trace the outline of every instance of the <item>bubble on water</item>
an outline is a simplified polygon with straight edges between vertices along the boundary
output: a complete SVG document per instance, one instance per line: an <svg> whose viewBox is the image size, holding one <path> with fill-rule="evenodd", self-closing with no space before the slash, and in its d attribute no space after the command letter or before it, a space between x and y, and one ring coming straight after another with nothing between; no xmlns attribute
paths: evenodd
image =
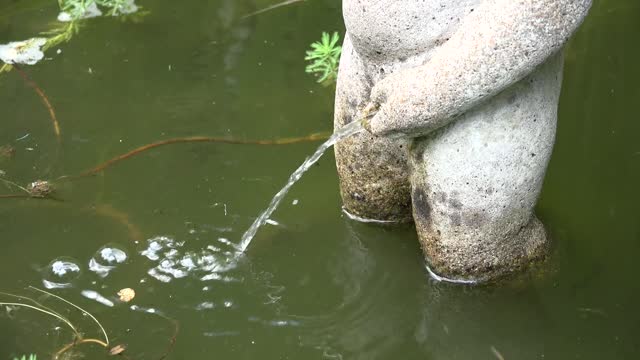
<svg viewBox="0 0 640 360"><path fill-rule="evenodd" d="M71 287L73 281L79 277L81 273L80 267L75 259L68 257L59 257L50 262L48 266L46 267L43 282L44 286L49 289L62 288Z"/></svg>
<svg viewBox="0 0 640 360"><path fill-rule="evenodd" d="M171 238L164 236L158 236L147 240L148 245L146 249L141 252L141 256L142 255L153 261L158 260L162 257L168 257L170 258L177 254L177 249L183 246L184 242L179 242ZM163 254L163 249L165 251Z"/></svg>
<svg viewBox="0 0 640 360"><path fill-rule="evenodd" d="M218 238L219 246L210 245L199 251L183 251L184 243L165 236L158 236L147 240L147 248L139 253L157 264L148 270L147 274L159 281L166 282L194 275L204 281L213 280L221 280L227 282L238 281L238 279L228 276L223 276L219 274L235 268L236 264L232 255L238 252L236 246L226 238ZM224 247L231 250L223 250Z"/></svg>
<svg viewBox="0 0 640 360"><path fill-rule="evenodd" d="M102 247L98 252L100 258L110 264L119 264L124 262L127 258L127 253L121 248L117 245L113 244L109 244Z"/></svg>
<svg viewBox="0 0 640 360"><path fill-rule="evenodd" d="M196 310L200 311L205 310L215 309L215 304L212 302L202 302L196 306Z"/></svg>
<svg viewBox="0 0 640 360"><path fill-rule="evenodd" d="M117 267L115 266L123 263L127 260L128 256L125 250L119 244L107 244L99 249L89 261L89 270L104 278L113 270Z"/></svg>

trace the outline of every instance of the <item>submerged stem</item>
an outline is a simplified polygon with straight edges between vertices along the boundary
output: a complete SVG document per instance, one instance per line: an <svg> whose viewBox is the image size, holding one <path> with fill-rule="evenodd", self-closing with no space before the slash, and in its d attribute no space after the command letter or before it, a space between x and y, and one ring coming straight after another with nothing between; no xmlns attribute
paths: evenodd
<svg viewBox="0 0 640 360"><path fill-rule="evenodd" d="M75 341L64 346L54 354L53 359L56 360L64 353L74 347L81 344L86 343L93 343L98 344L104 347L104 348L108 348L108 344L98 339L80 339L77 341Z"/></svg>
<svg viewBox="0 0 640 360"><path fill-rule="evenodd" d="M0 302L0 305L25 307L41 312L58 319L63 322L71 328L74 333L77 337L80 336L79 333L76 328L72 325L70 321L54 312L48 311L39 307L26 304L22 303L4 302Z"/></svg>
<svg viewBox="0 0 640 360"><path fill-rule="evenodd" d="M105 330L101 324L92 314L80 307L61 297L41 289L31 286L28 287L32 289L54 297L74 307L90 317L99 327L101 330L105 338L105 341L108 347L109 341L107 334Z"/></svg>
<svg viewBox="0 0 640 360"><path fill-rule="evenodd" d="M160 141L141 146L104 162L93 168L74 176L64 176L59 179L75 179L93 175L103 171L108 167L116 163L134 156L151 149L167 145L179 143L206 142L233 144L273 145L285 145L327 139L328 133L315 133L310 135L302 137L275 139L277 140L241 140L228 138L195 136L194 137L174 138Z"/></svg>
<svg viewBox="0 0 640 360"><path fill-rule="evenodd" d="M61 314L50 308L33 299L29 297L19 295L6 292L1 292L0 290L0 294L13 297L31 302L40 308L48 311L56 315L60 318L64 318ZM77 337L81 337L79 333L80 332L74 331Z"/></svg>
<svg viewBox="0 0 640 360"><path fill-rule="evenodd" d="M27 74L21 67L14 63L13 66L29 86L31 86L41 99L43 103L48 111L50 117L54 128L54 132L59 143L60 142L61 130L53 107L48 98L44 92Z"/></svg>
<svg viewBox="0 0 640 360"><path fill-rule="evenodd" d="M0 178L0 181L6 184L7 185L13 186L23 191L28 194L30 194L29 190L28 190L25 188L16 183L6 179Z"/></svg>

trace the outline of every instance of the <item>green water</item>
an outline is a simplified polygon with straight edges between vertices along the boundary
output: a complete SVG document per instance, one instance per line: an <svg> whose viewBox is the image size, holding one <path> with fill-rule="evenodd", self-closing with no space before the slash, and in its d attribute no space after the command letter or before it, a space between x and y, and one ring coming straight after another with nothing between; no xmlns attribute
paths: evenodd
<svg viewBox="0 0 640 360"><path fill-rule="evenodd" d="M635 108L640 100L640 49L640 5L634 0L596 1L592 13L568 48L557 141L538 210L556 244L550 269L508 286L475 288L435 283L428 278L412 228L390 229L356 223L341 215L335 168L330 152L296 185L272 218L280 224L262 227L245 257L234 267L225 262L240 237L297 166L317 147L317 143L275 146L208 144L179 144L153 150L108 168L102 175L61 183L56 196L63 201L0 199L0 289L34 295L24 287L62 280L48 271L53 260L65 258L81 267L80 275L70 278L71 287L51 290L92 312L104 325L114 345L125 343L130 359L159 359L171 347L168 359L561 359L637 359L640 355L640 286L636 258L640 251L640 126ZM0 145L11 144L17 149L14 158L0 162L6 178L21 184L78 173L140 145L168 138L197 135L257 139L300 136L331 129L333 92L304 73L303 51L324 31L343 30L339 0L311 0L240 21L240 16L271 4L255 0L175 1L141 1L150 14L137 24L103 17L89 21L72 41L46 54L51 58L24 70L46 91L61 123L62 135L59 150L47 112L37 95L16 72L0 75ZM59 321L25 310L8 313L0 312L0 360L22 353L37 353L43 360L70 341L71 333ZM57 14L56 1L0 0L0 43L28 38L47 28ZM122 248L128 258L103 277L88 268L90 261L103 246ZM89 289L113 300L118 289L133 287L138 295L131 303L108 307L80 294ZM93 338L101 335L89 319L53 301L46 300ZM75 349L90 359L108 358L102 348L84 344ZM173 324L158 314L178 320L180 327L172 349ZM164 247L160 252L149 251L153 242Z"/></svg>

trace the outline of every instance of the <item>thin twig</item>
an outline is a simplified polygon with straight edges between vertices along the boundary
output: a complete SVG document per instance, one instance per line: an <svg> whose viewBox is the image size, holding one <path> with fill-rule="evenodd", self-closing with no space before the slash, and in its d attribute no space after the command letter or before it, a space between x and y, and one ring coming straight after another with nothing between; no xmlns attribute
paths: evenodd
<svg viewBox="0 0 640 360"><path fill-rule="evenodd" d="M9 199L13 198L24 199L33 199L46 200L50 200L60 202L65 202L62 199L54 197L50 195L45 196L30 194L2 194L4 195L0 195L0 199Z"/></svg>
<svg viewBox="0 0 640 360"><path fill-rule="evenodd" d="M107 334L105 330L101 324L92 314L80 307L61 297L41 289L31 286L28 287L32 289L54 297L74 307L90 317L99 327L101 330L105 338L105 341L108 347L109 341Z"/></svg>
<svg viewBox="0 0 640 360"><path fill-rule="evenodd" d="M164 140L141 146L128 152L115 157L89 170L85 171L78 175L72 176L64 176L58 179L75 179L93 175L101 172L108 167L118 162L134 156L151 149L166 145L181 143L204 142L208 142L232 144L274 145L285 145L326 139L330 135L327 133L316 133L303 137L276 139L278 140L241 140L226 138L194 136L196 137L175 138Z"/></svg>
<svg viewBox="0 0 640 360"><path fill-rule="evenodd" d="M0 178L0 181L4 183L10 188L9 185L13 186L23 191L28 194L30 194L29 190L28 190L25 188L14 182L4 179Z"/></svg>
<svg viewBox="0 0 640 360"><path fill-rule="evenodd" d="M491 352L493 353L497 360L505 360L502 354L492 345L490 348Z"/></svg>
<svg viewBox="0 0 640 360"><path fill-rule="evenodd" d="M48 311L58 316L58 318L65 318L61 314L50 308L33 299L29 297L14 294L0 291L0 294L17 298L22 300L26 300L31 302L40 308ZM75 333L76 337L81 338L81 336L77 330L73 326L72 328Z"/></svg>
<svg viewBox="0 0 640 360"><path fill-rule="evenodd" d="M53 312L48 311L39 307L21 303L5 302L0 302L0 305L8 306L13 306L26 307L41 312L58 319L68 325L76 335L78 332L75 328L70 322L70 321L63 317Z"/></svg>
<svg viewBox="0 0 640 360"><path fill-rule="evenodd" d="M54 360L56 360L64 353L74 347L81 344L86 343L93 343L98 344L104 347L104 348L108 348L108 344L107 344L100 340L96 339L80 339L78 340L73 342L66 345L55 353L53 357Z"/></svg>
<svg viewBox="0 0 640 360"><path fill-rule="evenodd" d="M169 344L165 352L158 360L164 360L172 351L175 346L178 334L179 334L180 326L179 321L168 317L163 315L157 314L164 318L170 321L174 324L174 332L172 336L169 341Z"/></svg>
<svg viewBox="0 0 640 360"><path fill-rule="evenodd" d="M274 9L288 5L304 1L306 0L287 0L267 7L256 11L245 15L241 17L241 19L245 19L259 14L267 12Z"/></svg>
<svg viewBox="0 0 640 360"><path fill-rule="evenodd" d="M48 111L53 125L55 134L58 141L60 143L61 130L54 110L48 98L44 92L27 74L21 67L14 63L13 66L21 76L35 91L38 94Z"/></svg>
<svg viewBox="0 0 640 360"><path fill-rule="evenodd" d="M31 195L21 194L2 194L4 195L0 195L0 199L9 198L35 198ZM43 198L37 197L38 198L42 199Z"/></svg>

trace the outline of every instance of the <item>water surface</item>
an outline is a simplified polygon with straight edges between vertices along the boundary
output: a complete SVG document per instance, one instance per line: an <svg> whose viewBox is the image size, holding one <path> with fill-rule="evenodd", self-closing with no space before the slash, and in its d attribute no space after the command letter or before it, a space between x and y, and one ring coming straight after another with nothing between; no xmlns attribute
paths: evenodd
<svg viewBox="0 0 640 360"><path fill-rule="evenodd" d="M180 321L180 329L169 359L203 358L254 359L512 359L636 359L639 353L640 315L637 306L640 289L635 255L640 251L639 203L640 155L636 106L640 76L636 35L640 33L640 6L634 0L595 2L591 15L568 47L557 141L538 210L556 244L550 267L505 287L468 287L432 282L427 274L413 228L396 229L356 223L341 214L335 166L329 153L297 183L271 218L278 224L263 226L240 262L227 262L243 234L297 166L314 151L318 143L277 146L210 144L177 144L153 150L110 167L103 174L61 184L57 195L62 201L0 199L1 289L29 294L25 287L57 283L54 292L91 311L105 326L114 344L127 343L127 354L134 359L158 359L168 349L174 324L158 314ZM151 13L138 24L100 17L89 22L71 42L46 55L51 58L25 70L45 90L57 112L63 134L59 151L45 107L16 72L0 75L1 143L15 146L16 156L0 163L8 178L21 184L77 173L145 143L181 136L225 136L243 139L276 139L332 129L333 89L318 85L304 70L304 50L325 31L343 31L339 0L311 0L240 21L240 16L271 4L266 1L224 0L179 3L167 0L140 3ZM58 321L24 310L0 317L0 359L31 352L45 358L69 341L71 335ZM55 2L25 1L16 9L14 1L0 0L0 19L0 43L27 38L43 30L57 14ZM100 334L90 321L64 306L55 305L92 337ZM129 305L114 301L118 289L132 287L138 295ZM78 348L88 359L107 358L101 348L86 346ZM86 297L92 291L115 303L112 307Z"/></svg>

